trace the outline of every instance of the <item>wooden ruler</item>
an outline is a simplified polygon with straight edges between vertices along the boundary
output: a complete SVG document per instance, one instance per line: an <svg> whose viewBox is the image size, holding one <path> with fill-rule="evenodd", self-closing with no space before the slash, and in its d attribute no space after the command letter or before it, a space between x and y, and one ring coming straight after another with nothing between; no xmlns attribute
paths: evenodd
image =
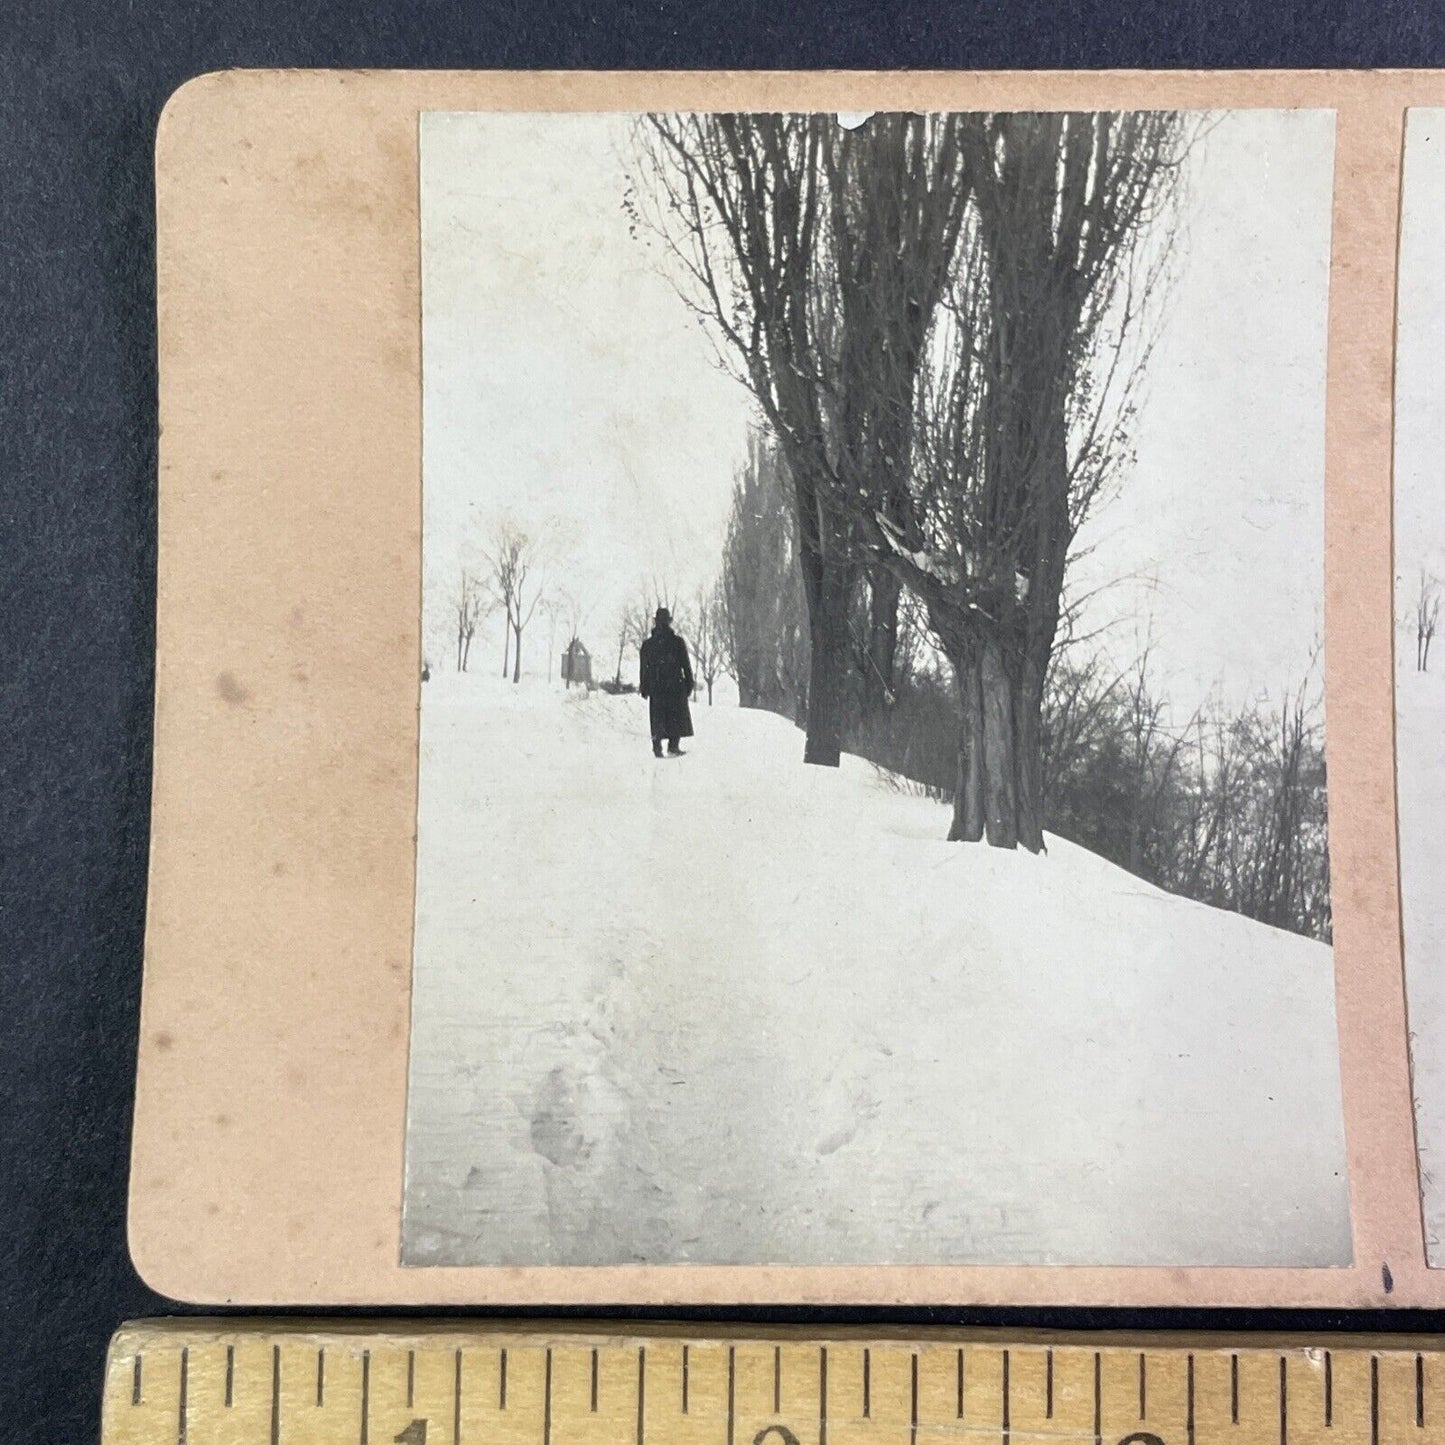
<svg viewBox="0 0 1445 1445"><path fill-rule="evenodd" d="M1269 1342L1206 1336L1016 1335L986 1332L746 1330L732 1333L709 1327L586 1331L570 1327L325 1326L243 1321L179 1321L127 1325L114 1337L106 1368L103 1445L582 1445L912 1445L948 1441L1014 1445L1053 1440L1091 1445L1383 1445L1445 1441L1445 1340L1290 1338Z"/></svg>

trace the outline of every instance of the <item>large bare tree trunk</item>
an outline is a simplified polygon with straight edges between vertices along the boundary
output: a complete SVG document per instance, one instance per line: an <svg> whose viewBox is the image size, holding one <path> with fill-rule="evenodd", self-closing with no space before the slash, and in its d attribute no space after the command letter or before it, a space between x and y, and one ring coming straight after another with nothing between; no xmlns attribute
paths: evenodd
<svg viewBox="0 0 1445 1445"><path fill-rule="evenodd" d="M827 565L815 557L804 559L805 589L808 605L811 642L804 763L835 767L840 763L846 687L849 673L848 638L848 613L852 596L852 577L841 568Z"/></svg>
<svg viewBox="0 0 1445 1445"><path fill-rule="evenodd" d="M1013 692L1000 647L995 638L984 639L980 652L979 677L982 711L984 756L982 762L986 840L994 847L1013 849L1018 842L1016 770L1018 753L1014 721Z"/></svg>
<svg viewBox="0 0 1445 1445"><path fill-rule="evenodd" d="M983 797L984 725L979 671L974 650L970 649L951 656L960 695L960 728L957 775L952 823L948 837L949 841L976 842L984 838L985 822Z"/></svg>
<svg viewBox="0 0 1445 1445"><path fill-rule="evenodd" d="M1018 682L1015 698L1017 821L1017 843L1035 853L1043 851L1043 700L1047 677L1058 634L1064 580L1072 531L1069 514L1069 477L1063 395L1058 394L1051 421L1037 447L1045 459L1036 514L1026 596L1022 600L1021 635L1018 640Z"/></svg>
<svg viewBox="0 0 1445 1445"><path fill-rule="evenodd" d="M837 306L831 345L837 404L831 415L838 432L837 475L823 493L836 508L886 514L891 525L902 528L908 513L907 481L923 349L937 305L946 291L969 191L960 169L959 122L911 115L874 115L863 128L833 136L823 151ZM861 691L865 715L880 712L894 692L901 581L885 565L870 566L867 635L861 650Z"/></svg>
<svg viewBox="0 0 1445 1445"><path fill-rule="evenodd" d="M993 847L1009 849L1021 846L1038 853L1042 848L1041 787L1037 763L1041 716L1026 709L1025 689L1010 662L1005 642L992 633L975 637L948 650L960 693L959 755L950 841L973 842L985 840Z"/></svg>
<svg viewBox="0 0 1445 1445"><path fill-rule="evenodd" d="M955 259L950 326L933 333L931 360L917 371L934 385L914 412L912 434L901 428L903 413L882 413L870 435L884 440L874 461L910 457L883 509L877 509L878 487L842 491L868 499L858 518L880 561L919 597L957 676L961 700L960 751L952 839L1043 850L1043 695L1060 625L1064 576L1075 531L1123 456L1132 376L1088 372L1090 354L1121 346L1103 323L1123 306L1123 326L1137 326L1139 307L1161 272L1135 250L1135 239L1161 215L1156 203L1170 188L1182 136L1178 118L1163 113L1053 114L970 118L958 128L970 221ZM911 329L900 324L880 358L907 358Z"/></svg>
<svg viewBox="0 0 1445 1445"><path fill-rule="evenodd" d="M804 763L836 767L840 762L847 690L852 671L849 624L858 578L852 555L855 534L851 522L824 504L814 478L807 473L808 459L802 455L789 456L795 499L799 555L807 609L810 650Z"/></svg>
<svg viewBox="0 0 1445 1445"><path fill-rule="evenodd" d="M1043 822L1044 810L1043 762L1042 750L1044 677L1027 658L1022 678L1015 698L1017 821L1017 837L1019 845L1035 853L1044 851Z"/></svg>

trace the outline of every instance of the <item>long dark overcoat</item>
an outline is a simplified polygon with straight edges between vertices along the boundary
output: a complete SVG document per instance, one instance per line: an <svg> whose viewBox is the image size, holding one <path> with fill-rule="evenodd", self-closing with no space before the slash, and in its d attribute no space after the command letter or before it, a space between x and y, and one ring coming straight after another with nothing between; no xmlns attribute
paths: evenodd
<svg viewBox="0 0 1445 1445"><path fill-rule="evenodd" d="M668 626L658 624L642 645L640 651L640 695L649 700L651 732L653 739L673 739L693 736L689 699L695 684L685 641Z"/></svg>

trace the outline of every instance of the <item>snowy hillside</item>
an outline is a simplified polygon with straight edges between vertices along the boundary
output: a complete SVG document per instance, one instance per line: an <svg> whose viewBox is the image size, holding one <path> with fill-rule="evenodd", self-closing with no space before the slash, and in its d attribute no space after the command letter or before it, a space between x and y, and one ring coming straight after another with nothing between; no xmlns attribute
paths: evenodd
<svg viewBox="0 0 1445 1445"><path fill-rule="evenodd" d="M888 787L869 764L847 757L840 771L802 766L802 734L772 714L695 705L696 736L683 760L653 760L641 700L446 673L424 687L410 1128L404 1250L407 1263L828 1262L1342 1264L1350 1255L1329 947L1163 893L1061 839L1042 857L945 843L946 810Z"/></svg>
<svg viewBox="0 0 1445 1445"><path fill-rule="evenodd" d="M1413 1085L1417 1108L1417 1134L1421 1167L1426 1183L1424 1194L1426 1231L1432 1263L1440 1264L1441 1242L1445 1235L1445 1100L1445 924L1445 836L1440 823L1445 814L1445 675L1413 670L1413 637L1401 648L1396 690L1398 791L1403 922Z"/></svg>

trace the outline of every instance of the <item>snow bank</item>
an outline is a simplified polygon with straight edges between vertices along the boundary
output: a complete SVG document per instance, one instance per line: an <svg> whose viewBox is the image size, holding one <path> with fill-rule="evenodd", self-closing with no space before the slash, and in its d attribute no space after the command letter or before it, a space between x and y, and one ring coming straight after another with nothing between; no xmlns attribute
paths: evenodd
<svg viewBox="0 0 1445 1445"><path fill-rule="evenodd" d="M404 1259L412 1264L885 1263L1343 1264L1350 1252L1330 949L1234 915L1166 895L1082 849L1051 838L1047 857L947 844L945 809L889 788L869 764L848 757L839 771L802 766L802 735L780 717L728 707L694 707L698 735L682 761L652 759L641 699L444 675L424 688L414 1004Z"/></svg>

